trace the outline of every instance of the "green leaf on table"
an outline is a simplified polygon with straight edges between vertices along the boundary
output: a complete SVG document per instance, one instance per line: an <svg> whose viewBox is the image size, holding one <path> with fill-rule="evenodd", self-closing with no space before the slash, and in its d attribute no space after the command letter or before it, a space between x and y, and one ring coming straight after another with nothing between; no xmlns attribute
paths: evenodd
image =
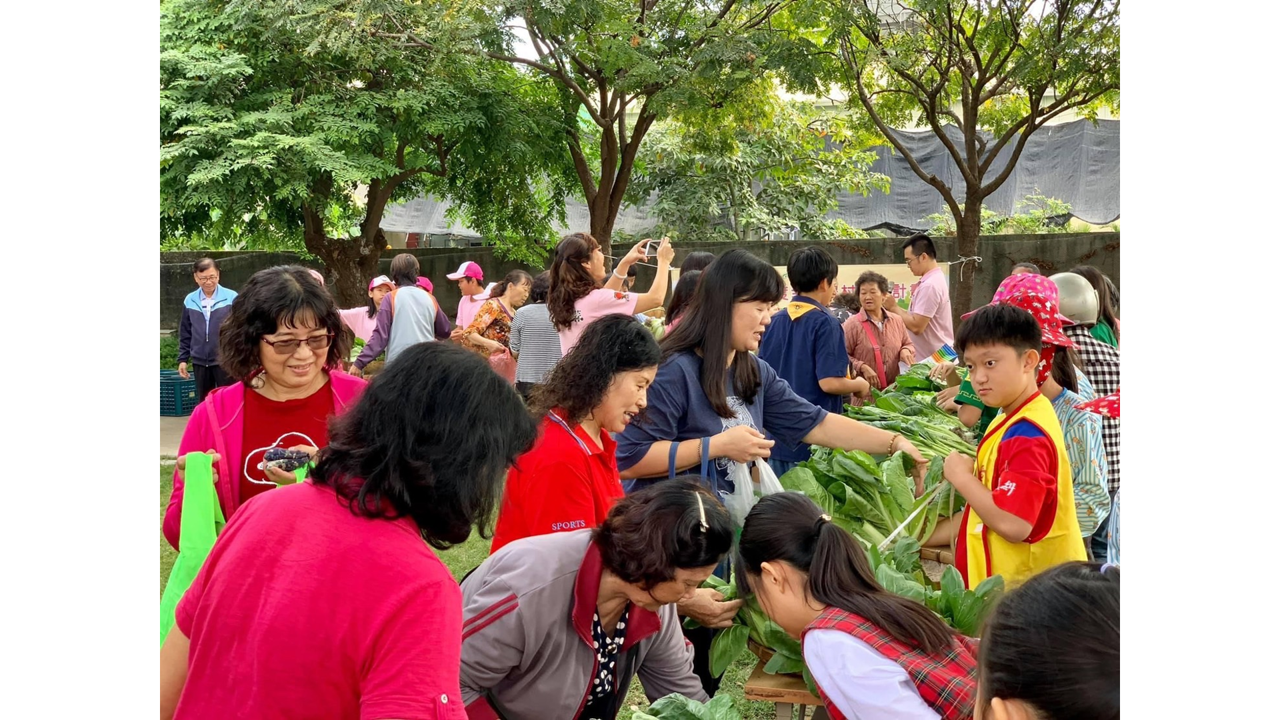
<svg viewBox="0 0 1280 720"><path fill-rule="evenodd" d="M784 474L779 480L784 489L802 493L817 504L826 514L834 516L839 513L839 505L824 486L819 483L811 470L801 467L796 467Z"/></svg>
<svg viewBox="0 0 1280 720"><path fill-rule="evenodd" d="M710 669L713 677L720 677L731 664L738 659L747 648L747 643L749 628L744 625L735 624L715 635L710 646Z"/></svg>
<svg viewBox="0 0 1280 720"><path fill-rule="evenodd" d="M719 694L710 700L704 707L706 711L705 716L706 720L742 720L742 716L734 705L732 696L726 694Z"/></svg>
<svg viewBox="0 0 1280 720"><path fill-rule="evenodd" d="M647 715L657 720L706 720L706 710L702 703L691 699L677 693L672 693L652 703L646 711ZM634 718L640 715L633 715Z"/></svg>
<svg viewBox="0 0 1280 720"><path fill-rule="evenodd" d="M965 592L966 588L964 581L960 573L954 566L948 565L944 570L940 585L944 596L946 612L947 616L954 617L959 609L959 603Z"/></svg>
<svg viewBox="0 0 1280 720"><path fill-rule="evenodd" d="M798 674L804 671L805 665L802 659L795 658L781 653L775 653L763 669L766 674Z"/></svg>
<svg viewBox="0 0 1280 720"><path fill-rule="evenodd" d="M887 563L878 566L875 573L877 582L889 592L920 602L925 602L928 597L928 589L898 571Z"/></svg>
<svg viewBox="0 0 1280 720"><path fill-rule="evenodd" d="M921 547L918 541L909 537L900 537L895 542L892 554L892 563L895 569L905 575L911 575L921 568L921 561L920 557Z"/></svg>
<svg viewBox="0 0 1280 720"><path fill-rule="evenodd" d="M803 653L799 641L791 638L779 625L769 620L765 625L763 634L766 646L777 654L782 654L794 658L803 658Z"/></svg>
<svg viewBox="0 0 1280 720"><path fill-rule="evenodd" d="M806 665L801 673L809 693L816 697L821 697L818 690L816 683Z"/></svg>

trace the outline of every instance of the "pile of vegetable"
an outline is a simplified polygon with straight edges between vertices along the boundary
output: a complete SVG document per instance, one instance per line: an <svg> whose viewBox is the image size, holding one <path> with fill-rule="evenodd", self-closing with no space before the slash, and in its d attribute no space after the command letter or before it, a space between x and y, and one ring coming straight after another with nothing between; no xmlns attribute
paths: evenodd
<svg viewBox="0 0 1280 720"><path fill-rule="evenodd" d="M729 695L718 695L705 704L676 693L673 693L656 701L645 710L633 712L632 720L742 720L741 714L737 711Z"/></svg>
<svg viewBox="0 0 1280 720"><path fill-rule="evenodd" d="M964 499L942 476L943 457L937 455L931 460L924 478L925 492L919 499L914 496L915 485L911 473L915 462L901 451L878 464L872 456L860 451L832 450L815 446L810 458L781 477L780 482L785 489L803 493L821 507L836 523L850 532L867 547L881 546L902 523L908 523L898 536L914 538L922 542L932 534L940 517L948 517L964 508Z"/></svg>
<svg viewBox="0 0 1280 720"><path fill-rule="evenodd" d="M919 364L912 367L909 372L899 376L886 392L873 391L874 403L860 407L846 406L845 415L869 425L901 434L915 445L926 460L957 452L976 457L976 443L968 429L957 418L938 407L935 401L940 384L928 377L930 365Z"/></svg>

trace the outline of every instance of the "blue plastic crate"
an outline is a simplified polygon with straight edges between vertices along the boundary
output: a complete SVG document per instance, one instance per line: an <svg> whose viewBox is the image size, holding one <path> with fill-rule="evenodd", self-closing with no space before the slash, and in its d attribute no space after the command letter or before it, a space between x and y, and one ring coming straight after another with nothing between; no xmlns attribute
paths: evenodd
<svg viewBox="0 0 1280 720"><path fill-rule="evenodd" d="M190 415L196 404L196 385L194 376L184 380L176 370L160 370L160 416L185 416Z"/></svg>

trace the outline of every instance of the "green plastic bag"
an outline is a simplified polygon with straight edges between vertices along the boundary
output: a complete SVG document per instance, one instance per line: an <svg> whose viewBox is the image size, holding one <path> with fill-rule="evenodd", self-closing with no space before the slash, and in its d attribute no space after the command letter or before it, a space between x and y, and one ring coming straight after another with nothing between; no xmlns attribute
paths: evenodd
<svg viewBox="0 0 1280 720"><path fill-rule="evenodd" d="M180 524L180 550L171 571L161 602L161 627L160 640L162 645L175 621L176 606L199 572L225 522L213 482L212 455L200 452L186 454L185 482Z"/></svg>

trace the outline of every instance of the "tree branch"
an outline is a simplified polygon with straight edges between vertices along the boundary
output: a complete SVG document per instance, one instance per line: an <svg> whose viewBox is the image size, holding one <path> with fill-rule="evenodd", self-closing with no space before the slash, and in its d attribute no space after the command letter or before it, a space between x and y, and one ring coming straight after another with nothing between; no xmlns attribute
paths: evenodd
<svg viewBox="0 0 1280 720"><path fill-rule="evenodd" d="M576 130L570 129L566 132L569 137L567 142L577 175L584 191L584 195L588 205L593 203L598 191L595 176L588 164L585 156L581 148L581 142Z"/></svg>

